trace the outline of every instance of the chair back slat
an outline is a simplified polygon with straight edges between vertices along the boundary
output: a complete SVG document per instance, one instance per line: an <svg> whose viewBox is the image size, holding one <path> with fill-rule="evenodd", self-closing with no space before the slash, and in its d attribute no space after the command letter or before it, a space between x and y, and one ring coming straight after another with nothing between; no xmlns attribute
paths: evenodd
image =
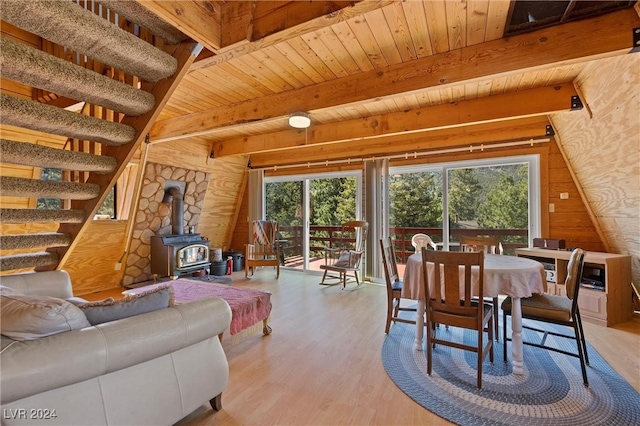
<svg viewBox="0 0 640 426"><path fill-rule="evenodd" d="M360 252L364 251L368 230L368 222L355 220L343 223L340 236L341 240L340 244L342 248L348 249Z"/></svg>
<svg viewBox="0 0 640 426"><path fill-rule="evenodd" d="M422 251L423 261L423 272L427 309L431 308L437 311L447 312L460 315L481 316L482 312L477 303L472 306L474 283L476 281L479 295L483 292L484 252L456 252L428 251L424 247ZM433 264L434 283L430 285L430 276L428 263ZM478 273L476 280L474 270Z"/></svg>
<svg viewBox="0 0 640 426"><path fill-rule="evenodd" d="M386 281L388 288L395 282L399 281L399 277L393 244L391 238L384 238L380 240L381 249L382 253L382 258Z"/></svg>

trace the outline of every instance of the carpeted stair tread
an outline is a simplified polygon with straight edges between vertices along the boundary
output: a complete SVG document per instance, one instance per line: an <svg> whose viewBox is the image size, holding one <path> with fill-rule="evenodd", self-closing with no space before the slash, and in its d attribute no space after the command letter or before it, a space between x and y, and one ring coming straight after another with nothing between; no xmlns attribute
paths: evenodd
<svg viewBox="0 0 640 426"><path fill-rule="evenodd" d="M53 148L29 143L0 139L0 157L3 163L17 164L36 167L49 168L56 168L65 170L80 171L86 171L100 173L107 173L113 171L117 166L117 160L112 157Z"/></svg>
<svg viewBox="0 0 640 426"><path fill-rule="evenodd" d="M5 37L0 37L0 65L3 77L46 90L80 101L102 106L128 115L137 116L147 112L153 108L155 100L152 94L123 83L67 61L17 42Z"/></svg>
<svg viewBox="0 0 640 426"><path fill-rule="evenodd" d="M153 34L160 37L166 42L171 45L185 41L190 38L171 25L166 22L139 3L135 1L127 0L101 0L100 3L129 20L148 30Z"/></svg>
<svg viewBox="0 0 640 426"><path fill-rule="evenodd" d="M71 210L61 210L29 209L8 209L2 208L0 211L0 223L11 223L15 224L24 223L49 223L53 222L66 223L82 223L84 220L85 214L84 210L75 209Z"/></svg>
<svg viewBox="0 0 640 426"><path fill-rule="evenodd" d="M70 235L65 233L49 232L48 233L26 234L0 235L0 247L3 249L24 249L56 247L65 246L69 246L71 242Z"/></svg>
<svg viewBox="0 0 640 426"><path fill-rule="evenodd" d="M133 127L76 113L59 108L19 98L4 94L0 94L0 122L25 128L83 140L88 140L102 143L108 145L120 145L128 143L134 139L135 131Z"/></svg>
<svg viewBox="0 0 640 426"><path fill-rule="evenodd" d="M4 271L29 268L41 267L53 265L57 265L59 260L57 253L43 252L39 252L37 253L30 253L2 256L0 258L0 270Z"/></svg>
<svg viewBox="0 0 640 426"><path fill-rule="evenodd" d="M53 181L48 181L24 178L12 177L0 177L0 196L13 196L37 198L55 198L77 200L88 200L96 198L100 195L100 186L95 184L71 182Z"/></svg>
<svg viewBox="0 0 640 426"><path fill-rule="evenodd" d="M70 1L44 0L2 0L2 20L61 45L148 81L154 82L173 75L177 67L177 60L163 51L127 32L99 16Z"/></svg>

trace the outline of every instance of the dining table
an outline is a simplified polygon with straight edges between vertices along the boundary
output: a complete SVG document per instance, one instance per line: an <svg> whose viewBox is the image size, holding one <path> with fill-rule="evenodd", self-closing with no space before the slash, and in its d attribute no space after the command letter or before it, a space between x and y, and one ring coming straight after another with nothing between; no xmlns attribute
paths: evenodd
<svg viewBox="0 0 640 426"><path fill-rule="evenodd" d="M523 350L521 298L530 297L534 294L541 294L545 292L546 276L543 265L535 260L529 258L506 255L486 254L484 258L484 270L483 297L492 298L502 294L512 297L512 369L514 374L523 374ZM422 254L418 252L408 257L403 278L401 298L417 300L417 316L414 349L419 351L423 350L425 295L423 276ZM478 296L478 288L479 268L475 268L472 272L472 291ZM427 270L430 286L435 281L434 264L427 261ZM460 294L464 294L463 287Z"/></svg>

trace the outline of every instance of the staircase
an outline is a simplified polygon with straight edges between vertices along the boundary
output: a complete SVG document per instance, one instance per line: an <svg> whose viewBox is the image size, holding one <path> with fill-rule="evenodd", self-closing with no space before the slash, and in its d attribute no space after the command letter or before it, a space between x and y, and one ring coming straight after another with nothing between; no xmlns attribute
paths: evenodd
<svg viewBox="0 0 640 426"><path fill-rule="evenodd" d="M52 210L0 208L0 222L13 224L58 223L57 232L0 235L0 249L14 252L0 257L0 272L26 269L47 270L59 268L145 137L151 125L184 74L202 48L136 2L115 0L81 1L1 0L0 12L2 20L42 38L43 51L2 36L0 43L0 67L1 77L34 87L34 101L2 93L0 97L0 123L67 137L69 142L64 150L5 139L0 140L0 162L36 167L58 168L68 172L65 176L76 177L71 181L54 181L7 176L0 178L0 197L58 198L66 201L60 204L71 208ZM66 99L92 106L89 115L66 110L49 101ZM84 147L89 152L75 151L71 147Z"/></svg>

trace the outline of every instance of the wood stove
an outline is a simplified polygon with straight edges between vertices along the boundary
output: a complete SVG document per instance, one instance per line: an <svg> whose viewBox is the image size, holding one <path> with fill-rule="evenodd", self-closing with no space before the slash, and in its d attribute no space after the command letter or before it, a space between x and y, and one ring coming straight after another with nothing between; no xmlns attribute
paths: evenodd
<svg viewBox="0 0 640 426"><path fill-rule="evenodd" d="M178 235L155 236L151 237L151 273L173 278L200 270L204 269L208 272L210 267L209 252L209 241L205 239L199 234L180 234Z"/></svg>
<svg viewBox="0 0 640 426"><path fill-rule="evenodd" d="M185 182L166 181L163 203L172 203L171 223L172 235L151 236L151 260L150 265L152 274L157 274L161 276L168 276L174 279L181 275L205 269L208 274L210 269L209 246L209 241L199 234L193 232L194 227L190 226L188 235L184 233L184 219L183 215L184 205L183 201Z"/></svg>

